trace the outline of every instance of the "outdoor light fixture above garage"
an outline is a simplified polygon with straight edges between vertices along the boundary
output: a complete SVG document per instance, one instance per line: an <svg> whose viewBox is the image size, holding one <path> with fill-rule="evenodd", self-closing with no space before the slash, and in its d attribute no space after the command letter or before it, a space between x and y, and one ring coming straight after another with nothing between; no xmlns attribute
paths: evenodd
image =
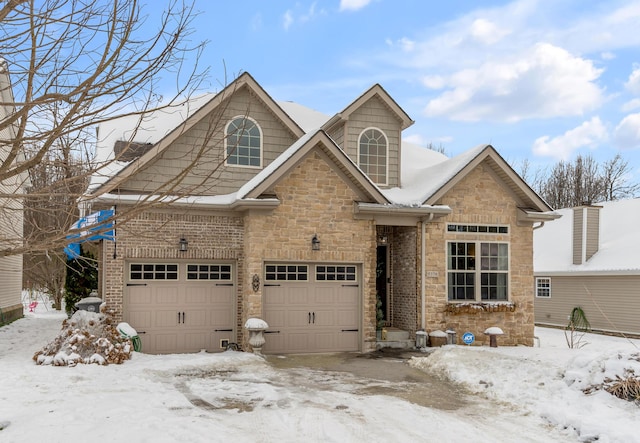
<svg viewBox="0 0 640 443"><path fill-rule="evenodd" d="M188 249L188 242L185 237L181 237L179 241L179 251L182 252L186 252Z"/></svg>
<svg viewBox="0 0 640 443"><path fill-rule="evenodd" d="M320 250L320 241L318 238L317 234L314 234L311 241L312 245L312 250L316 251L319 250Z"/></svg>

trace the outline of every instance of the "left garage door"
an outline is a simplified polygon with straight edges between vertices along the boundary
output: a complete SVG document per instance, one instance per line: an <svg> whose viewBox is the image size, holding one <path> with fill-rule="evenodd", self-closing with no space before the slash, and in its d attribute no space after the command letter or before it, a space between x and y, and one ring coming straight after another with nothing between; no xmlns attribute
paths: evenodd
<svg viewBox="0 0 640 443"><path fill-rule="evenodd" d="M232 263L170 262L151 262L133 261L126 264L126 276L124 296L124 318L139 334L142 344L142 352L154 354L181 353L197 352L203 349L209 352L225 351L227 343L236 342L236 305L234 268Z"/></svg>

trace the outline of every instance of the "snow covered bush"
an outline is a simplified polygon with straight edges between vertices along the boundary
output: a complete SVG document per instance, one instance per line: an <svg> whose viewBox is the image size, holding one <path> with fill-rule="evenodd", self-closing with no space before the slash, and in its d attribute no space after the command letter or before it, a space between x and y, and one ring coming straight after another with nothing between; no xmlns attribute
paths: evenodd
<svg viewBox="0 0 640 443"><path fill-rule="evenodd" d="M63 320L61 333L51 342L42 349L34 354L33 359L39 365L74 366L80 363L87 364L93 363L103 365L112 363L120 364L129 359L133 350L132 344L129 338L123 337L112 323L112 317L107 314L79 310L69 319Z"/></svg>

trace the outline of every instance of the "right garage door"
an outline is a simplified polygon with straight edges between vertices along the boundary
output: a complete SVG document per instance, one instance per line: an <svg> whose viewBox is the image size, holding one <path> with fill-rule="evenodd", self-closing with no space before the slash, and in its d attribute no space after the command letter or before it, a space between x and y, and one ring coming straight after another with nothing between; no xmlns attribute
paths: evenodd
<svg viewBox="0 0 640 443"><path fill-rule="evenodd" d="M360 289L359 266L347 264L286 263L288 264L266 264L265 269L265 276L263 292L264 317L269 326L263 351L267 353L314 353L348 351L358 351L360 340Z"/></svg>

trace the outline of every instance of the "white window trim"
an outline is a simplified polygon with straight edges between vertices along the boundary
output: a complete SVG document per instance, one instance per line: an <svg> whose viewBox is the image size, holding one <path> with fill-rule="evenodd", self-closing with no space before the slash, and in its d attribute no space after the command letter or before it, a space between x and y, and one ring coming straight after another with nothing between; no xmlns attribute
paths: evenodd
<svg viewBox="0 0 640 443"><path fill-rule="evenodd" d="M551 298L552 293L551 278L549 277L536 277L535 282L535 297L538 298L548 299ZM548 295L544 296L539 295L539 289L548 289L549 294ZM541 280L545 280L548 285L548 287L542 288L540 288L539 283Z"/></svg>
<svg viewBox="0 0 640 443"><path fill-rule="evenodd" d="M264 135L261 127L256 120L248 116L244 115L238 115L229 119L229 120L225 126L224 135L224 146L225 166L233 168L254 169L262 169L264 164ZM260 166L243 165L233 164L228 163L228 129L231 123L239 118L242 118L250 121L255 124L259 131L260 135Z"/></svg>
<svg viewBox="0 0 640 443"><path fill-rule="evenodd" d="M385 132L381 128L372 126L366 128L362 130L358 136L357 141L357 163L360 168L360 141L362 136L366 131L371 130L376 130L380 132L383 136L385 140L386 144L385 163L386 172L385 176L385 180L383 183L374 181L377 185L388 186L389 180L389 155L390 147L388 138Z"/></svg>
<svg viewBox="0 0 640 443"><path fill-rule="evenodd" d="M445 283L446 287L445 292L447 303L490 303L511 302L511 292L512 288L511 283L512 268L511 261L511 244L507 241L502 241L485 239L469 240L458 239L456 240L446 240L445 260L446 258L445 269L446 274ZM450 243L475 243L478 254L481 249L481 243L507 244L508 248L507 261L508 259L507 282L507 298L503 300L495 300L489 299L483 300L481 297L481 274L484 272L479 268L480 264L479 255L476 255L476 269L472 271L475 273L474 282L474 292L475 298L472 300L467 299L463 300L449 299L449 272L451 271L448 266ZM506 271L500 271L502 274ZM452 272L457 272L457 269Z"/></svg>

